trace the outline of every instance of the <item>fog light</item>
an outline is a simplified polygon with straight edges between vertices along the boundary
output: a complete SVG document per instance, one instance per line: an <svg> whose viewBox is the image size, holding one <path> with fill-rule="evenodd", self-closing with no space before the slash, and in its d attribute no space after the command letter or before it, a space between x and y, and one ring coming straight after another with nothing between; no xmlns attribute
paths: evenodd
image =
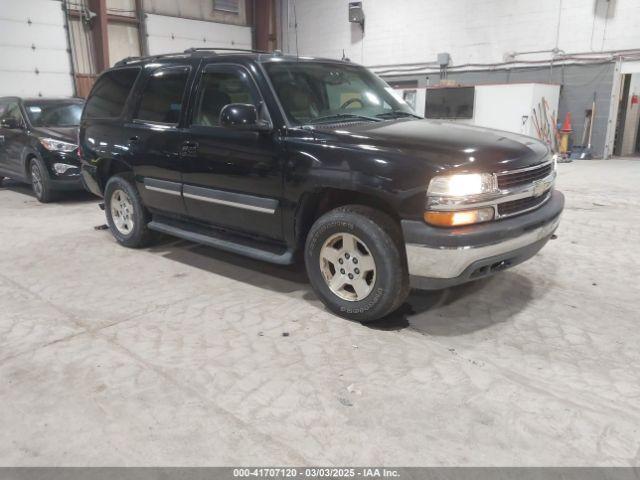
<svg viewBox="0 0 640 480"><path fill-rule="evenodd" d="M55 163L53 166L55 172L60 175L65 173L69 170L74 168L78 168L74 165L72 165L61 163Z"/></svg>
<svg viewBox="0 0 640 480"><path fill-rule="evenodd" d="M424 220L431 225L442 227L448 227L468 225L489 221L493 219L494 215L494 209L489 207L479 209L460 211L426 211L424 214Z"/></svg>

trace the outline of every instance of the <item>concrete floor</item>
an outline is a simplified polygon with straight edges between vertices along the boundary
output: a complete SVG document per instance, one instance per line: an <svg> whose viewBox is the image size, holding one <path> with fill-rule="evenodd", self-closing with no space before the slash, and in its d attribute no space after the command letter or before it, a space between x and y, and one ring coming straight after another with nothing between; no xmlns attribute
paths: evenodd
<svg viewBox="0 0 640 480"><path fill-rule="evenodd" d="M368 327L332 316L321 307L300 269L274 267L182 241L169 240L147 251L133 251L118 246L107 231L92 228L105 222L96 200L79 194L57 204L39 205L25 188L13 183L0 188L0 466L317 464L322 465L640 465L640 255L640 160L580 161L560 166L559 188L567 195L567 208L556 239L530 262L485 281L440 292L414 292L399 314Z"/></svg>

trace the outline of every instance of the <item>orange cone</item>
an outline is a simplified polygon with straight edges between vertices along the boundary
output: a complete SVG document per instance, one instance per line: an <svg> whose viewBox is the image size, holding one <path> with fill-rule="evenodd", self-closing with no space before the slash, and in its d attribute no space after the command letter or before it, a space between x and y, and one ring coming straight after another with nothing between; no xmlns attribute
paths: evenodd
<svg viewBox="0 0 640 480"><path fill-rule="evenodd" d="M561 128L562 133L563 132L568 132L566 133L572 132L571 119L571 113L569 112L568 111L565 117L564 122Z"/></svg>

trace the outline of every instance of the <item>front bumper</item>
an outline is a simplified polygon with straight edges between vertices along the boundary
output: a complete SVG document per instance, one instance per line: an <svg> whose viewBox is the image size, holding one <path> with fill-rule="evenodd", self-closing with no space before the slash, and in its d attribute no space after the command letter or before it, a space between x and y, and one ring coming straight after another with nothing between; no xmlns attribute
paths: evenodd
<svg viewBox="0 0 640 480"><path fill-rule="evenodd" d="M549 200L542 206L534 211L511 218L467 227L447 229L432 227L420 221L402 221L409 272L412 286L421 289L440 289L478 279L519 264L535 255L547 242L559 224L560 216L564 206L564 195L557 191L553 191Z"/></svg>
<svg viewBox="0 0 640 480"><path fill-rule="evenodd" d="M72 152L61 152L45 150L43 147L40 152L42 159L47 167L51 188L58 191L62 191L83 190L83 186L80 175L80 161L76 150ZM53 166L57 163L65 164L72 167L64 173L58 174Z"/></svg>
<svg viewBox="0 0 640 480"><path fill-rule="evenodd" d="M70 175L62 178L61 176L55 178L51 178L51 186L53 190L60 191L68 191L85 190L81 180L80 175Z"/></svg>

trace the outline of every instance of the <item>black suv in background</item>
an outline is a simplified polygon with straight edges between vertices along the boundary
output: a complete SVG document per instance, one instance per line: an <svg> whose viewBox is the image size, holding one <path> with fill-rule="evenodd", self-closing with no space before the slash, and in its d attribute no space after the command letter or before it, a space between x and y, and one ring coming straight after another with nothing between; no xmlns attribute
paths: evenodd
<svg viewBox="0 0 640 480"><path fill-rule="evenodd" d="M106 217L113 236L125 247L147 246L154 232L162 232L269 262L288 265L302 252L311 284L324 303L337 314L364 322L379 318L396 309L407 297L410 285L429 289L442 288L491 275L530 258L545 244L556 229L564 203L564 195L554 190L555 164L546 145L532 138L505 132L421 119L379 78L365 68L348 62L266 54L191 50L184 53L124 60L98 78L85 107L80 128L82 175L88 189L105 198Z"/></svg>
<svg viewBox="0 0 640 480"><path fill-rule="evenodd" d="M79 121L84 103L83 99L45 99L41 98L25 99L14 97L0 98L0 181L6 176L32 185L33 191L40 202L47 202L53 199L56 191L67 190L82 190L79 158L77 154L77 138Z"/></svg>

